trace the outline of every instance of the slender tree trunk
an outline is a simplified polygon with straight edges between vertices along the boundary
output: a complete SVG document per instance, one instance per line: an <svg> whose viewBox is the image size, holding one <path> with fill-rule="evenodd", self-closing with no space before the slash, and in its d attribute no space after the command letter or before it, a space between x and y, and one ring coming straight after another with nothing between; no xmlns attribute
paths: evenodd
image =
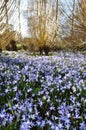
<svg viewBox="0 0 86 130"><path fill-rule="evenodd" d="M18 22L19 26L18 24L19 28L19 35L21 32L21 26L20 13L20 0L18 0L18 20L19 24Z"/></svg>
<svg viewBox="0 0 86 130"><path fill-rule="evenodd" d="M9 23L8 22L8 11L7 6L8 0L4 0L5 7L4 5L5 9L5 13L6 23L6 30L8 30Z"/></svg>
<svg viewBox="0 0 86 130"><path fill-rule="evenodd" d="M74 17L75 5L75 0L73 0L73 5L72 18L72 31L71 29L72 39L74 35Z"/></svg>
<svg viewBox="0 0 86 130"><path fill-rule="evenodd" d="M39 13L39 1L37 0L37 17Z"/></svg>
<svg viewBox="0 0 86 130"><path fill-rule="evenodd" d="M58 18L58 0L56 0L56 21Z"/></svg>

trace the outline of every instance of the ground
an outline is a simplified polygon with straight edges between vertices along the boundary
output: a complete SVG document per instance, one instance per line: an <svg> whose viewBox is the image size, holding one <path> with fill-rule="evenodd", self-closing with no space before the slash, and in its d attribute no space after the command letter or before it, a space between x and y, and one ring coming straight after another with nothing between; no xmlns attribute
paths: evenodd
<svg viewBox="0 0 86 130"><path fill-rule="evenodd" d="M69 130L73 130L77 129L84 130L86 129L86 55L84 55L79 52L74 53L72 52L66 52L60 51L48 56L43 56L33 55L33 56L28 53L24 52L4 52L0 54L0 130L4 129L5 130L17 130L15 129L22 130L44 130L42 129L51 130L62 130L66 129Z"/></svg>

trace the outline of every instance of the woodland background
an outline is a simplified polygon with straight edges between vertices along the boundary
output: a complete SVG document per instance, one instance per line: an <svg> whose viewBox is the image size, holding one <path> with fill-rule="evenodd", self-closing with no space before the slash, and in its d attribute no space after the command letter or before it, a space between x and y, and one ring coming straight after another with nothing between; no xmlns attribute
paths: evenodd
<svg viewBox="0 0 86 130"><path fill-rule="evenodd" d="M86 50L86 0L36 0L23 0L25 1L19 0L1 0L0 3L0 50L20 50L25 49L23 50L34 51L38 51L40 47L47 45L50 49L51 50L55 51L59 49L65 49L82 50ZM13 49L12 45L15 44L17 45L14 45L14 49Z"/></svg>

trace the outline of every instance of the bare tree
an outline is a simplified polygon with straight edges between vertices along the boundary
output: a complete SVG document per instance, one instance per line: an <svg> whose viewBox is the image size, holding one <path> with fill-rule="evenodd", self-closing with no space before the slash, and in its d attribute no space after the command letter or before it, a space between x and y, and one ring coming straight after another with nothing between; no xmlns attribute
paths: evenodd
<svg viewBox="0 0 86 130"><path fill-rule="evenodd" d="M79 40L78 39L79 43L78 41L79 44L76 46L77 50L86 50L86 0L78 0L77 2L77 6L76 13L74 17L75 17L75 18L74 22L75 20L74 25L75 33L76 33Z"/></svg>
<svg viewBox="0 0 86 130"><path fill-rule="evenodd" d="M75 27L78 31L86 34L86 0L78 0L78 3L77 12L75 16Z"/></svg>
<svg viewBox="0 0 86 130"><path fill-rule="evenodd" d="M38 15L33 14L30 18L29 21L31 36L34 41L37 48L46 46L51 47L53 44L54 46L56 36L57 34L56 35L58 28L58 18L57 20L54 14L55 11L54 10L52 7L50 2L48 1L47 5L44 0L41 1L37 4L39 5L38 9L39 7L38 14ZM46 10L44 9L47 8Z"/></svg>
<svg viewBox="0 0 86 130"><path fill-rule="evenodd" d="M0 22L0 48L4 48L3 49L10 43L10 40L15 39L17 33L15 33L17 32L13 30L13 25L12 21L15 21L13 20L17 17L15 17L16 5L15 0L3 0L1 1L0 12L0 17L1 15L0 19L1 17Z"/></svg>

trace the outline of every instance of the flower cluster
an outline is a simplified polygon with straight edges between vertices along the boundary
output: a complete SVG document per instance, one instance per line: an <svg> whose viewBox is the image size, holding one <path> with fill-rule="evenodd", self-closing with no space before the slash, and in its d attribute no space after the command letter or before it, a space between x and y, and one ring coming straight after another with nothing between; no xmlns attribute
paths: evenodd
<svg viewBox="0 0 86 130"><path fill-rule="evenodd" d="M59 52L52 56L31 56L27 53L18 53L10 52L8 53L2 53L0 57L0 129L7 129L11 130L12 129L16 130L16 128L19 130L47 129L48 130L65 130L63 129L72 130L78 130L76 129L85 130L86 128L86 56L79 53L73 54L75 53L69 52Z"/></svg>

